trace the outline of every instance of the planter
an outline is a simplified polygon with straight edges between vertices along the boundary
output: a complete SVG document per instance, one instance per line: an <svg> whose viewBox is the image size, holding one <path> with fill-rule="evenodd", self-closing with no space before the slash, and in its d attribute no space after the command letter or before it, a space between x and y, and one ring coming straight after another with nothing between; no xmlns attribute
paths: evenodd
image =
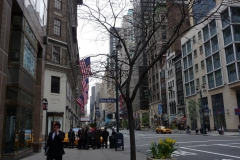
<svg viewBox="0 0 240 160"><path fill-rule="evenodd" d="M156 159L148 157L147 156L147 160L178 160L175 158L170 158L160 159Z"/></svg>

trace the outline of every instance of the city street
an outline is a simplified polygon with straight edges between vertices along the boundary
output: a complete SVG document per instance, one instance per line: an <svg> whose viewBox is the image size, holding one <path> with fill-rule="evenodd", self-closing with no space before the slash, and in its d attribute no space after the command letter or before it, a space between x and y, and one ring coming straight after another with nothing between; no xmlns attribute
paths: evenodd
<svg viewBox="0 0 240 160"><path fill-rule="evenodd" d="M232 134L220 135L217 133L211 133L207 135L195 135L195 132L190 135L183 133L161 134L156 134L154 131L151 130L147 131L135 131L136 141L136 145L137 151L145 155L146 155L149 150L150 143L155 141L157 143L160 138L164 138L168 137L177 140L178 150L172 155L179 160L202 160L203 158L209 160L235 160L240 159L240 137L237 132ZM119 132L124 134L125 148L130 147L130 139L128 130L122 130Z"/></svg>

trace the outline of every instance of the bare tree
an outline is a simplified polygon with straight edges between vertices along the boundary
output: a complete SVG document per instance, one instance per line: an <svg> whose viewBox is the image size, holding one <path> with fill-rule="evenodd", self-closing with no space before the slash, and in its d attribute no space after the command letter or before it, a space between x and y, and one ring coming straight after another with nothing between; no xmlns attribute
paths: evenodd
<svg viewBox="0 0 240 160"><path fill-rule="evenodd" d="M129 2L126 0L90 0L83 4L79 10L79 18L83 19L89 23L94 24L94 29L99 31L100 35L96 35L96 39L106 40L111 35L118 39L123 49L121 50L126 54L125 58L118 60L120 64L124 64L128 66L128 70L127 74L120 66L117 77L114 66L116 58L112 53L104 55L108 58L102 58L95 63L96 68L93 67L93 77L101 78L117 85L124 100L127 106L129 130L130 132L131 160L136 160L136 149L134 129L133 103L140 86L150 69L156 66L159 62L164 60L163 56L168 52L181 51L180 40L184 35L184 34L201 23L203 23L217 17L219 11L223 5L223 1L217 1L218 4L211 7L209 5L209 0L203 0L199 1L193 0L155 0L141 1L133 0ZM133 20L131 23L133 27L135 41L130 48L128 44L130 34L124 35L124 29L122 33L117 29L118 23L126 13L129 6L133 8ZM196 9L200 9L206 7L215 8L207 14L200 12L196 12ZM147 62L143 70L135 72L138 70L138 65L144 62ZM138 75L138 77L133 84L134 74ZM165 30L166 36L163 34L162 30Z"/></svg>

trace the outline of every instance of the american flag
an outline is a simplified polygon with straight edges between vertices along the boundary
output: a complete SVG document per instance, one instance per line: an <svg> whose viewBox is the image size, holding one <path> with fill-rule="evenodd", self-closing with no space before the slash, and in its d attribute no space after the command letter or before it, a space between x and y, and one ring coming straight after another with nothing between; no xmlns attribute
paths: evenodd
<svg viewBox="0 0 240 160"><path fill-rule="evenodd" d="M82 94L80 97L76 99L76 100L80 107L83 106L84 106L84 98Z"/></svg>
<svg viewBox="0 0 240 160"><path fill-rule="evenodd" d="M85 58L87 59L83 59L79 61L79 63L82 75L82 78L85 79L89 77L91 73L90 58L90 57Z"/></svg>
<svg viewBox="0 0 240 160"><path fill-rule="evenodd" d="M83 92L84 102L84 104L87 104L89 96L88 98L88 91L85 92Z"/></svg>
<svg viewBox="0 0 240 160"><path fill-rule="evenodd" d="M83 92L85 92L89 90L89 79L87 78L83 80L82 79L82 84Z"/></svg>
<svg viewBox="0 0 240 160"><path fill-rule="evenodd" d="M82 94L77 100L76 98L76 100L80 107L80 112L83 113L84 111L84 98Z"/></svg>

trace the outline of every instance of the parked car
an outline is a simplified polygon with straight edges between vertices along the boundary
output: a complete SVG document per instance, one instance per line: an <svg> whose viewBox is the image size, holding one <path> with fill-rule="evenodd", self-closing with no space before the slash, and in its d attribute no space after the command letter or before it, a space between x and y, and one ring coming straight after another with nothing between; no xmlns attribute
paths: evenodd
<svg viewBox="0 0 240 160"><path fill-rule="evenodd" d="M167 133L171 134L172 132L172 130L164 126L158 126L156 129L156 133L163 133L161 134L165 133L163 134Z"/></svg>

